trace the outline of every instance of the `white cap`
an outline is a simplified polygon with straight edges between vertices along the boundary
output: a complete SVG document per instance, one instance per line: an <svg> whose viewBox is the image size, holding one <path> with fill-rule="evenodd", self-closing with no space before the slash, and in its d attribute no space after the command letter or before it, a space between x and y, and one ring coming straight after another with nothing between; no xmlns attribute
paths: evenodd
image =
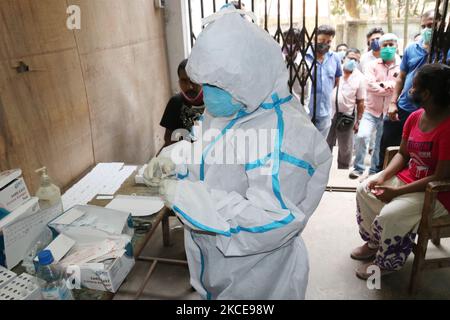
<svg viewBox="0 0 450 320"><path fill-rule="evenodd" d="M393 41L398 42L398 38L395 34L391 33L386 33L380 37L379 42L380 46L382 46L385 41Z"/></svg>

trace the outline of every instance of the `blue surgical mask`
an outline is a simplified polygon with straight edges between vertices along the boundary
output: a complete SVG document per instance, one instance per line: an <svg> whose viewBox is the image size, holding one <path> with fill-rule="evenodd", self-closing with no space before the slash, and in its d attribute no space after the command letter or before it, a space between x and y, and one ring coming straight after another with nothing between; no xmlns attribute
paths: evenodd
<svg viewBox="0 0 450 320"><path fill-rule="evenodd" d="M346 51L340 51L336 52L336 53L340 60L341 62L344 58L346 53Z"/></svg>
<svg viewBox="0 0 450 320"><path fill-rule="evenodd" d="M236 113L240 110L244 108L244 105L233 98L230 93L220 88L204 84L203 87L203 98L206 108L211 115L215 117L230 117Z"/></svg>
<svg viewBox="0 0 450 320"><path fill-rule="evenodd" d="M379 41L378 39L374 39L370 44L370 46L371 50L376 51L380 51L380 46Z"/></svg>
<svg viewBox="0 0 450 320"><path fill-rule="evenodd" d="M432 39L432 35L433 29L431 28L426 28L424 29L423 30L421 34L422 38L422 39L425 44L430 44Z"/></svg>
<svg viewBox="0 0 450 320"><path fill-rule="evenodd" d="M344 69L350 72L353 72L354 70L358 65L357 61L356 61L352 59L348 59L348 61L347 59L344 65Z"/></svg>

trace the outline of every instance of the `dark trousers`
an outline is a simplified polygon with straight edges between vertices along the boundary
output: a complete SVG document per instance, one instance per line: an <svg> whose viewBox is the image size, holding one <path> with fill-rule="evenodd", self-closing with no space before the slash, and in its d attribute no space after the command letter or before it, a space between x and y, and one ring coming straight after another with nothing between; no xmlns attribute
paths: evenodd
<svg viewBox="0 0 450 320"><path fill-rule="evenodd" d="M337 130L337 114L335 114L332 120L332 124L327 138L327 142L331 151L336 144L336 139L338 142L338 169L349 169L352 157L354 136L353 127L351 127L345 131L341 131Z"/></svg>
<svg viewBox="0 0 450 320"><path fill-rule="evenodd" d="M400 121L390 121L387 115L384 120L383 130L383 134L381 140L380 149L379 160L377 168L379 172L383 169L385 153L386 149L391 146L399 146L401 142L404 124L411 113L404 110L398 107L398 114Z"/></svg>

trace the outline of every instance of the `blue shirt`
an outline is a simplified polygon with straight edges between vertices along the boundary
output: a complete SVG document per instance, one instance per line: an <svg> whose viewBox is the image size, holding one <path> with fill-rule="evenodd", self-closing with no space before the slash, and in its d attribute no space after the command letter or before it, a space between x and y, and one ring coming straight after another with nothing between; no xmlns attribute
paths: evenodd
<svg viewBox="0 0 450 320"><path fill-rule="evenodd" d="M321 63L317 60L317 80L316 97L317 101L316 108L316 118L324 118L331 117L332 110L331 97L335 84L336 78L342 77L342 72L340 58L333 52L329 52L325 54L323 62ZM314 113L314 89L312 86L309 105L310 115L312 117ZM306 60L309 64L311 66L315 56L310 48L306 56ZM312 69L312 78L314 78L314 69Z"/></svg>
<svg viewBox="0 0 450 320"><path fill-rule="evenodd" d="M417 108L410 99L409 95L409 91L413 84L413 79L418 69L422 66L427 63L428 56L428 52L423 48L423 42L419 41L410 45L405 49L404 53L400 67L400 70L406 73L406 76L403 89L400 96L398 100L398 107L406 111L411 113L417 110Z"/></svg>

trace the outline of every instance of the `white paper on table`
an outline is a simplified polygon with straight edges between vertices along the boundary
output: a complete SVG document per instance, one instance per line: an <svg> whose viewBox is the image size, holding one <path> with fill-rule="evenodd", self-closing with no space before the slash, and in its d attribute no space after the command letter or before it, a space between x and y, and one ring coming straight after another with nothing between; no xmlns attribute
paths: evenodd
<svg viewBox="0 0 450 320"><path fill-rule="evenodd" d="M136 170L137 166L124 166L124 163L99 163L85 176L62 195L64 210L66 210L76 205L85 205L97 195L113 195L120 187L125 180Z"/></svg>
<svg viewBox="0 0 450 320"><path fill-rule="evenodd" d="M60 264L67 265L79 265L90 261L96 259L109 253L112 251L116 250L116 243L113 241L107 239L98 244L84 247L77 250L62 260Z"/></svg>
<svg viewBox="0 0 450 320"><path fill-rule="evenodd" d="M126 212L130 212L134 216L146 216L154 214L160 211L164 206L164 202L160 198L156 197L138 196L118 195L105 207L107 208L114 209Z"/></svg>

